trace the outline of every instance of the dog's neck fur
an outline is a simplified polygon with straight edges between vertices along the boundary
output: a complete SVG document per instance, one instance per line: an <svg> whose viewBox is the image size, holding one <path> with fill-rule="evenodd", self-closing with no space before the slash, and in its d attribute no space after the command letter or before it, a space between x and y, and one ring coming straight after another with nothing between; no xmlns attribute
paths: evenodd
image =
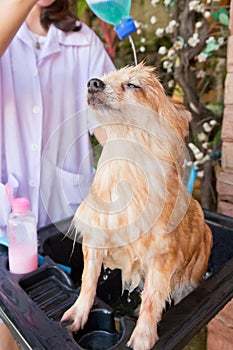
<svg viewBox="0 0 233 350"><path fill-rule="evenodd" d="M120 111L108 110L95 111L97 118L105 130L107 135L107 140L102 153L105 154L109 157L109 151L111 152L112 143L113 139L116 146L118 141L118 148L124 147L120 145L122 141L130 141L136 143L149 153L157 160L163 160L175 165L182 177L185 154L185 145L181 135L168 122L164 116L157 113L147 107L144 108L131 105L124 105ZM124 142L125 152L127 152L126 147ZM101 161L106 158L104 155ZM168 138L170 142L167 142Z"/></svg>

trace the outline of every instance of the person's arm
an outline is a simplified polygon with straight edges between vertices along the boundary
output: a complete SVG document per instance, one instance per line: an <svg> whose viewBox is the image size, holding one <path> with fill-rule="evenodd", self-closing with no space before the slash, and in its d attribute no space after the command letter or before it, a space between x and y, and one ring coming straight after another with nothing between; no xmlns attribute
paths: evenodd
<svg viewBox="0 0 233 350"><path fill-rule="evenodd" d="M38 0L0 0L0 58L10 43L20 26L23 22L34 5Z"/></svg>

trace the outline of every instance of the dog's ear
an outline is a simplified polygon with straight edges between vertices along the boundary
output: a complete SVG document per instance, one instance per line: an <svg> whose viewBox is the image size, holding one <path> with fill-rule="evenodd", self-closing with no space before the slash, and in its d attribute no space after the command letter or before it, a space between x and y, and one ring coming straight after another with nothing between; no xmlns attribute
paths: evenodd
<svg viewBox="0 0 233 350"><path fill-rule="evenodd" d="M178 102L179 101L172 100L172 102L174 106L178 112L181 118L180 119L180 125L182 129L183 138L185 138L189 133L189 122L191 121L192 117L191 113L190 113L182 103Z"/></svg>

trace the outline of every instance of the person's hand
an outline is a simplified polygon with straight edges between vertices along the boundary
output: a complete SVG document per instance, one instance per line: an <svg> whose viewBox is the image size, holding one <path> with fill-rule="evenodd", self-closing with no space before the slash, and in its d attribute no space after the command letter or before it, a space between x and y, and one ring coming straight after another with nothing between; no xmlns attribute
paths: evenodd
<svg viewBox="0 0 233 350"><path fill-rule="evenodd" d="M10 43L17 31L25 19L32 8L39 0L0 0L0 34L1 32L0 41L0 58Z"/></svg>

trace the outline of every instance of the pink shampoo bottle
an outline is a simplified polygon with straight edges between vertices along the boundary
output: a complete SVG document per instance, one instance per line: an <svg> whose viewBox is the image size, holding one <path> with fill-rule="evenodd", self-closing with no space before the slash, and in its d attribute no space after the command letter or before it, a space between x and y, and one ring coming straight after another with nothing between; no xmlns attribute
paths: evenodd
<svg viewBox="0 0 233 350"><path fill-rule="evenodd" d="M34 215L30 211L30 204L28 198L16 198L11 200L12 212L9 216L7 228L8 242L8 248L9 268L10 272L17 274L24 274L32 271L38 268L38 257L37 236L36 221Z"/></svg>

